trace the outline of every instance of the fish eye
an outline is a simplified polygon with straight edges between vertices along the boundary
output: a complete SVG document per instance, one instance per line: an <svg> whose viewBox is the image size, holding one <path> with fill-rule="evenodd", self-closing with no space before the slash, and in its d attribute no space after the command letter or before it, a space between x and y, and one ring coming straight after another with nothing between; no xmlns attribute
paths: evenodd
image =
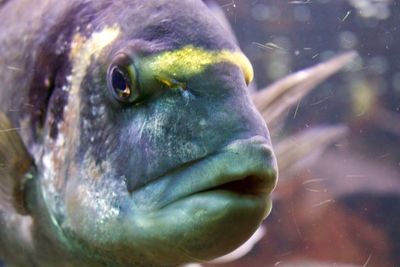
<svg viewBox="0 0 400 267"><path fill-rule="evenodd" d="M116 67L113 67L110 74L111 84L113 91L119 100L125 100L129 99L130 95L131 95L132 91L130 87L130 81L126 74L120 68L115 66Z"/></svg>
<svg viewBox="0 0 400 267"><path fill-rule="evenodd" d="M113 96L117 101L121 103L128 104L133 103L138 100L139 96L139 92L138 87L136 81L136 73L135 68L127 55L118 55L113 61L113 62L109 67L107 77L107 83L110 91Z"/></svg>

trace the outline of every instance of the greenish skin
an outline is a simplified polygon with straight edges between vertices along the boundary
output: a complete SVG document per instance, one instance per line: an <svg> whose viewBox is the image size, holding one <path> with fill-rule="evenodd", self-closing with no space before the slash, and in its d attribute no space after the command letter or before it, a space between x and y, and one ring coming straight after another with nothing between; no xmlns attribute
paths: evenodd
<svg viewBox="0 0 400 267"><path fill-rule="evenodd" d="M239 50L202 2L197 0L99 1L40 1L10 0L0 5L0 19L5 23L0 33L0 111L6 113L15 127L21 127L19 132L35 164L24 189L29 215L23 215L7 210L0 210L0 257L17 266L175 266L183 263L209 260L232 251L248 239L272 209L269 196L276 183L277 167L266 124L252 103L242 71L238 66L228 62L210 65L203 71L190 78L177 76L179 81L185 83L185 88L167 88L146 72L146 80L140 79L141 59L167 51L173 51L189 45L212 51ZM98 57L91 60L77 92L72 95L70 76L73 68L70 57L71 40L76 33L89 38L92 33L112 25L118 25L122 32ZM114 97L107 82L107 70L117 52L123 50L137 65L137 79L135 84L145 92L139 101L129 104L120 104ZM79 98L79 110L64 109L75 98ZM58 154L57 161L48 155Z"/></svg>

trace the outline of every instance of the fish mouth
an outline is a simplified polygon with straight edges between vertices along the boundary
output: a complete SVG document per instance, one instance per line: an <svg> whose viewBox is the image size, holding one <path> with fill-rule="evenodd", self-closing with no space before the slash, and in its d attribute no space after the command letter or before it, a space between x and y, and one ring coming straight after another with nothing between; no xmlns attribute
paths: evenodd
<svg viewBox="0 0 400 267"><path fill-rule="evenodd" d="M273 190L277 181L277 167L276 160L271 147L265 138L260 136L256 136L248 139L238 140L231 143L216 153L186 164L162 176L158 179L146 185L132 193L133 201L138 210L154 210L161 209L178 201L200 194L225 191L243 197L254 198L267 197Z"/></svg>
<svg viewBox="0 0 400 267"><path fill-rule="evenodd" d="M231 192L236 194L253 196L264 195L266 190L263 188L267 187L265 186L265 182L266 182L262 177L254 175L250 175L243 178L240 178L231 182L226 183L219 186L198 192L196 193L199 193L216 190L223 190Z"/></svg>
<svg viewBox="0 0 400 267"><path fill-rule="evenodd" d="M230 252L242 244L254 233L261 223L270 212L272 207L270 195L277 182L277 167L276 160L268 140L263 137L257 136L249 139L235 141L216 153L195 161L186 164L168 173L137 190L132 192L132 209L124 230L129 238L136 241L137 249L149 253L150 257L160 259L160 265L176 265L187 262L210 260Z"/></svg>

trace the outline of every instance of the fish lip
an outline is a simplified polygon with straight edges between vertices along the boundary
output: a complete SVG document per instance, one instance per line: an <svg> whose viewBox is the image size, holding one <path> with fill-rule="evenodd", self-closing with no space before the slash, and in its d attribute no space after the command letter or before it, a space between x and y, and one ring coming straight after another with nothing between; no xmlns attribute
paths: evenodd
<svg viewBox="0 0 400 267"><path fill-rule="evenodd" d="M185 164L182 169L182 166L161 176L157 179L134 191L131 195L135 210L158 210L178 201L200 193L213 191L226 190L236 193L242 196L255 197L265 197L269 195L275 187L277 180L277 166L276 159L271 146L267 139L261 136L254 136L247 139L239 139L227 145L218 151L201 158Z"/></svg>

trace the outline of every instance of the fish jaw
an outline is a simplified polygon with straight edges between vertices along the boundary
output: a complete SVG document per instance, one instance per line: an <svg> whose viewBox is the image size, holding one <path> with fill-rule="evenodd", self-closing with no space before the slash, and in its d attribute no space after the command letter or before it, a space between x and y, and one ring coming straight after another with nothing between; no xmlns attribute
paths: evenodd
<svg viewBox="0 0 400 267"><path fill-rule="evenodd" d="M142 243L141 248L148 253L150 257L166 264L173 264L185 262L209 260L227 253L235 249L251 236L265 217L270 213L272 205L270 195L277 182L277 170L276 161L268 142L262 137L258 136L249 139L236 141L228 145L219 152L172 171L132 193L132 208L123 225L126 236L126 242L133 239L138 244Z"/></svg>

